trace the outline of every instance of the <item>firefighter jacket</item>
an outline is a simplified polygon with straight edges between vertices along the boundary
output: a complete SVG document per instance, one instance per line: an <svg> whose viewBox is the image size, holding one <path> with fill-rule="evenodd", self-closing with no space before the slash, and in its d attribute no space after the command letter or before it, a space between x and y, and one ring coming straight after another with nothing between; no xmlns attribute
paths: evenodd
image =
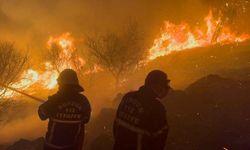
<svg viewBox="0 0 250 150"><path fill-rule="evenodd" d="M49 97L47 101L40 106L38 112L41 119L45 120L49 117L48 130L46 134L45 147L51 147L47 149L70 149L75 150L82 146L84 135L84 125L89 121L91 109L88 99L83 95L73 90L68 89L66 90L62 90L54 95Z"/></svg>
<svg viewBox="0 0 250 150"><path fill-rule="evenodd" d="M149 87L144 86L139 89L139 91L131 92L125 95L122 100L118 108L115 121L113 131L114 129L114 137L115 139L114 150L163 150L165 146L166 141L168 132L168 125L166 117L166 112L164 107L161 102L157 100L156 96L153 91Z"/></svg>

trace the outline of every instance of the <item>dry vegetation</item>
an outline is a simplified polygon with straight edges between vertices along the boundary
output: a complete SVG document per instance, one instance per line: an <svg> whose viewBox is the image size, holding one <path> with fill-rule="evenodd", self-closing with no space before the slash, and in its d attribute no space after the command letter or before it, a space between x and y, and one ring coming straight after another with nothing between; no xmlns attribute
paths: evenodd
<svg viewBox="0 0 250 150"><path fill-rule="evenodd" d="M18 77L23 70L24 67L27 61L27 54L23 54L15 48L13 43L7 42L0 42L0 64L0 83L8 86L9 85L14 82L18 79ZM0 94L1 95L4 93L4 89Z"/></svg>

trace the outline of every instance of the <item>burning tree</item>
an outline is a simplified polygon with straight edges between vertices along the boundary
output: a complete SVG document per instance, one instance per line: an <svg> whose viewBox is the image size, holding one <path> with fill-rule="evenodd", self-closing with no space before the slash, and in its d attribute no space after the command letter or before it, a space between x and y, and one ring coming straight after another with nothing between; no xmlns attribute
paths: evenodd
<svg viewBox="0 0 250 150"><path fill-rule="evenodd" d="M57 45L59 44L53 43L50 48L49 51L48 55L47 56L48 60L50 61L54 68L55 70L56 68L57 72L60 72L60 66L62 62L62 60L60 58L60 54L61 48Z"/></svg>
<svg viewBox="0 0 250 150"><path fill-rule="evenodd" d="M140 31L136 22L131 22L126 25L124 29L121 33L109 32L103 35L94 36L92 37L88 37L86 41L86 45L89 49L90 54L95 57L101 66L106 69L112 74L116 81L116 87L120 83L121 79L127 74L135 70L143 59L145 54L144 39Z"/></svg>
<svg viewBox="0 0 250 150"><path fill-rule="evenodd" d="M64 69L69 68L76 69L79 73L82 69L84 61L83 63L79 58L78 60L78 55L76 49L74 51L70 52L67 54L61 54L65 52L63 48L58 44L57 43L53 43L50 48L47 56L49 61L53 67L53 68L57 70L58 74L59 73Z"/></svg>
<svg viewBox="0 0 250 150"><path fill-rule="evenodd" d="M49 61L53 69L57 70L58 73L67 68L71 68L75 70L81 75L82 75L86 74L87 70L86 72L87 69L85 64L86 64L85 60L81 57L80 58L79 52L73 43L74 39L71 37L70 33L65 33L57 37L53 37L51 36L47 43L48 45L49 52L50 53L46 54Z"/></svg>
<svg viewBox="0 0 250 150"><path fill-rule="evenodd" d="M77 50L74 46L73 43L73 39L70 35L70 33L65 33L60 36L57 37L53 37L51 36L47 43L48 45L49 52L47 55L48 60L57 71L60 72L64 69L69 68L74 68L83 66L83 63L85 62L81 62L80 56L79 58L77 54Z"/></svg>
<svg viewBox="0 0 250 150"><path fill-rule="evenodd" d="M49 68L57 73L57 75L64 69L69 68L73 69L77 72L80 77L80 80L89 82L90 87L91 86L92 78L93 78L93 74L101 70L99 66L91 62L94 62L88 59L86 60L85 61L86 57L81 57L85 55L84 54L80 53L84 51L79 51L76 47L74 43L74 39L71 35L71 34L67 32L63 34L58 36L51 36L48 41L47 44L49 52L46 55L48 62L46 62L47 69L48 68Z"/></svg>
<svg viewBox="0 0 250 150"><path fill-rule="evenodd" d="M0 42L0 64L0 84L9 85L17 80L24 67L24 66L27 61L27 55L23 55L15 48L13 43L7 42ZM2 96L4 94L5 90L4 88L0 87L0 96Z"/></svg>

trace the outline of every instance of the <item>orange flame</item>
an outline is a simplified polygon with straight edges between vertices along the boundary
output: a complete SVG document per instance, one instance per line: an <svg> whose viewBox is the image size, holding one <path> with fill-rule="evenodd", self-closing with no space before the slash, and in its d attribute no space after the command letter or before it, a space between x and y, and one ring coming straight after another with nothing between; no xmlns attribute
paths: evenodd
<svg viewBox="0 0 250 150"><path fill-rule="evenodd" d="M36 89L48 90L53 89L56 87L57 83L57 79L59 75L58 71L54 68L52 63L48 61L48 62L43 63L44 67L43 71L38 71L31 68L23 72L21 76L21 80L11 85L9 85L13 88L14 88L22 90L26 90L30 93L31 92L36 91ZM75 69L72 61L74 61L74 63L77 63L78 67L82 67L86 63L84 59L78 56L74 57L72 56L76 49L73 44L74 40L70 35L70 33L65 33L60 36L56 37L51 36L48 41L47 44L47 48L50 49L53 43L54 44L58 44L60 48L60 52L59 56L60 62L60 66L58 66L60 71L64 69L69 68ZM3 97L8 98L19 95L9 90L5 90ZM87 72L83 74L86 74L93 73L99 71L97 67L95 67L95 69L91 71L85 71Z"/></svg>
<svg viewBox="0 0 250 150"><path fill-rule="evenodd" d="M167 55L174 51L181 51L187 49L198 47L205 47L216 43L225 44L238 42L242 42L246 40L250 39L250 35L249 34L245 34L237 35L233 32L232 33L229 27L221 27L220 22L220 20L215 20L211 11L210 10L208 15L204 20L206 24L206 30L204 31L201 27L197 27L192 31L190 26L186 23L182 23L178 25L176 25L170 22L166 21L165 20L165 24L164 28L161 33L159 38L155 39L154 42L153 46L150 48L149 53L149 58L147 59L151 60L155 59L158 57ZM219 32L218 36L215 35ZM212 38L217 37L214 39Z"/></svg>
<svg viewBox="0 0 250 150"><path fill-rule="evenodd" d="M60 66L57 66L60 71L61 71L64 69L69 68L74 69L75 67L75 63L79 66L77 67L82 67L86 64L85 63L84 59L78 56L74 56L74 51L75 53L76 49L73 43L74 41L75 40L71 37L70 33L66 32L68 33L61 34L63 35L57 37L51 36L48 41L47 43L47 47L50 51L53 44L55 44L59 45L61 49L59 56L60 64Z"/></svg>

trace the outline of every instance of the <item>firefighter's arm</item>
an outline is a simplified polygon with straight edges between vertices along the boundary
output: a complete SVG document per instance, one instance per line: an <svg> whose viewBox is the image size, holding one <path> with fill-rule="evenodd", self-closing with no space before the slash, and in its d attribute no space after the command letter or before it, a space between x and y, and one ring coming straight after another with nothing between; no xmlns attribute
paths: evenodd
<svg viewBox="0 0 250 150"><path fill-rule="evenodd" d="M84 129L81 129L78 139L77 145L76 146L76 150L82 150L84 142L84 136L85 132Z"/></svg>
<svg viewBox="0 0 250 150"><path fill-rule="evenodd" d="M118 126L117 119L119 118L118 115L121 110L121 108L122 108L124 103L123 103L127 97L127 95L125 95L122 99L119 105L118 106L116 114L115 119L113 123L113 135L115 138L117 134Z"/></svg>
<svg viewBox="0 0 250 150"><path fill-rule="evenodd" d="M85 124L89 122L91 113L91 107L89 102L87 98L85 96L85 100L83 114L83 123Z"/></svg>
<svg viewBox="0 0 250 150"><path fill-rule="evenodd" d="M40 105L38 110L38 114L41 120L45 120L49 118L51 116L52 112L51 108L52 106L51 107L52 104L50 99L49 97L48 101L47 101L41 105Z"/></svg>
<svg viewBox="0 0 250 150"><path fill-rule="evenodd" d="M159 116L155 118L159 118L154 121L155 124L156 122L155 127L152 133L153 142L156 147L160 149L164 149L164 148L166 144L168 134L169 130L168 122L167 121L166 112L164 108L163 107L159 107L158 110L157 116Z"/></svg>

